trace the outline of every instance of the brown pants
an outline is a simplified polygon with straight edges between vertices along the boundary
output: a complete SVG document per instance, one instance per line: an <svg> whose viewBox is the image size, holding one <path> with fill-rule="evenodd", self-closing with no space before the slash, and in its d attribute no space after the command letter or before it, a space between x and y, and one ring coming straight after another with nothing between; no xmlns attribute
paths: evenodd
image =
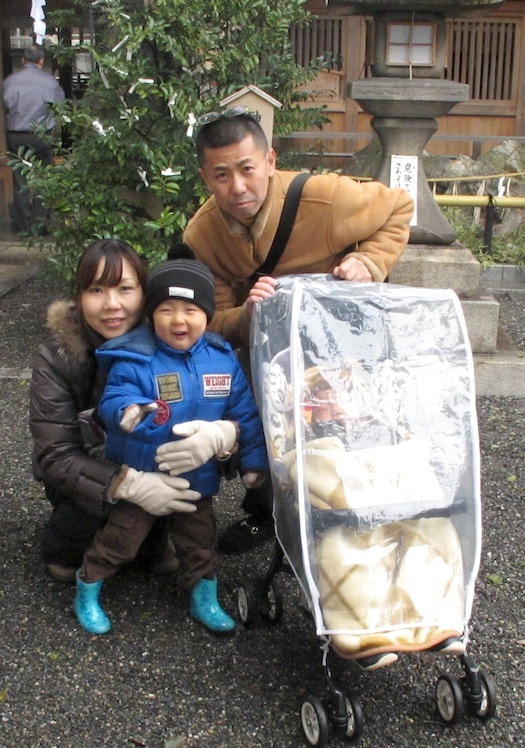
<svg viewBox="0 0 525 748"><path fill-rule="evenodd" d="M119 501L111 511L105 525L97 531L93 542L84 555L82 570L84 581L91 583L114 575L123 564L132 561L156 518L139 507L126 501ZM211 496L198 500L196 512L177 512L167 517L170 533L180 565L178 576L178 583L186 589L190 589L203 577L212 578L216 573L217 557L215 549L216 523Z"/></svg>

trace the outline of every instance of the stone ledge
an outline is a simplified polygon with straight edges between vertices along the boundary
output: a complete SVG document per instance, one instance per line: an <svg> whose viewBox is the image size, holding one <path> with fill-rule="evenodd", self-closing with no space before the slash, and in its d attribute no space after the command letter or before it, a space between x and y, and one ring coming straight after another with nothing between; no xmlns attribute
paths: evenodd
<svg viewBox="0 0 525 748"><path fill-rule="evenodd" d="M494 353L498 346L499 310L499 304L493 296L485 295L474 299L460 299L468 334L470 344L473 352L480 353Z"/></svg>
<svg viewBox="0 0 525 748"><path fill-rule="evenodd" d="M498 351L492 354L473 354L475 373L476 395L480 396L525 398L525 351L511 350L513 351Z"/></svg>
<svg viewBox="0 0 525 748"><path fill-rule="evenodd" d="M392 283L414 287L433 288L451 288L460 296L475 297L479 292L481 266L470 250L461 244L456 243L447 247L409 244L389 277Z"/></svg>
<svg viewBox="0 0 525 748"><path fill-rule="evenodd" d="M49 244L43 248L34 247L29 248L19 243L10 241L0 242L0 296L4 295L21 284L32 277L44 267L47 257L51 254L52 246Z"/></svg>
<svg viewBox="0 0 525 748"><path fill-rule="evenodd" d="M15 264L9 263L1 265L0 292L0 296L3 296L19 285L33 277L40 269L44 267L44 259L38 261L34 260L26 263L20 262Z"/></svg>
<svg viewBox="0 0 525 748"><path fill-rule="evenodd" d="M483 287L490 290L525 290L525 267L507 264L500 264L482 268L481 273L480 282Z"/></svg>

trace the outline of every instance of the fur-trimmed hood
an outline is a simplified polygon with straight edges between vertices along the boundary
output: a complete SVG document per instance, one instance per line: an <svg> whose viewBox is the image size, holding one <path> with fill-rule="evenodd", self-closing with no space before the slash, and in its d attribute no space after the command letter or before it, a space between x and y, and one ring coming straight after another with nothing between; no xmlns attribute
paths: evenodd
<svg viewBox="0 0 525 748"><path fill-rule="evenodd" d="M58 347L58 355L72 357L77 361L84 361L93 350L103 344L104 338L98 334L85 323L77 306L72 300L59 300L50 304L47 311L46 320L46 325Z"/></svg>

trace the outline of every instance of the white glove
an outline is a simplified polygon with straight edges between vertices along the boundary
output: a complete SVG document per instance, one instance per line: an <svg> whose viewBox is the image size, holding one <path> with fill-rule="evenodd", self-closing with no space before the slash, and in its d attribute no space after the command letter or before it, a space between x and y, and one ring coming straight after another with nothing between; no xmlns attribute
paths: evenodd
<svg viewBox="0 0 525 748"><path fill-rule="evenodd" d="M196 506L192 502L198 500L202 496L197 492L189 489L189 482L183 478L172 477L157 473L138 471L130 467L124 466L126 470L125 474L113 490L112 499L124 499L139 506L147 512L157 516L162 516L177 512L192 512L196 510Z"/></svg>
<svg viewBox="0 0 525 748"><path fill-rule="evenodd" d="M153 402L143 405L134 404L127 406L124 410L120 423L121 428L127 433L131 433L142 420L150 413L158 409L158 403Z"/></svg>
<svg viewBox="0 0 525 748"><path fill-rule="evenodd" d="M175 425L172 429L172 433L186 438L166 443L157 448L155 459L161 470L168 471L172 476L188 472L201 466L215 456L222 458L228 457L237 442L237 430L236 425L233 421L219 420L210 422L201 420L196 420Z"/></svg>

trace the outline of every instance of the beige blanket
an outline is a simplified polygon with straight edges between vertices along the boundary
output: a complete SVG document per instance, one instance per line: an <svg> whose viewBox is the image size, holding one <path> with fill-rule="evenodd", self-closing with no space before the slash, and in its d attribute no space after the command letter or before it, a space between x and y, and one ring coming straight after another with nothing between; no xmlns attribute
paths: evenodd
<svg viewBox="0 0 525 748"><path fill-rule="evenodd" d="M317 545L321 607L327 629L343 633L333 633L332 644L341 656L350 658L388 651L418 650L432 647L450 636L459 636L463 630L464 606L464 586L461 548L455 528L448 516L383 524L363 531L347 527L332 528L322 535ZM304 469L309 501L319 509L348 509L381 504L413 503L416 511L418 501L443 503L443 496L423 445L408 441L394 446L348 452L337 436L308 441L303 450ZM294 450L283 457L291 482L298 483L297 456Z"/></svg>
<svg viewBox="0 0 525 748"><path fill-rule="evenodd" d="M451 636L459 636L463 630L464 602L463 568L459 538L449 518L428 518L381 525L364 532L345 527L332 528L323 535L318 546L319 582L321 608L327 629L344 632L332 634L332 644L341 656L349 657L387 651L415 650L429 648Z"/></svg>

